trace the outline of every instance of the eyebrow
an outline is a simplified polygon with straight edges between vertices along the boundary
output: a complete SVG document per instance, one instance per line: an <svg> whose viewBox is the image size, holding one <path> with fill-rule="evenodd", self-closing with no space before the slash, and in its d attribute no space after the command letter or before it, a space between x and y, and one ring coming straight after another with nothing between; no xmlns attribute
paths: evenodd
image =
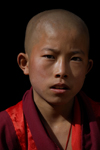
<svg viewBox="0 0 100 150"><path fill-rule="evenodd" d="M85 55L84 50L83 52L80 48L79 50L71 51L72 54L81 54Z"/></svg>
<svg viewBox="0 0 100 150"><path fill-rule="evenodd" d="M43 48L42 51L45 50L51 51L54 52L59 52L59 50L50 48Z"/></svg>
<svg viewBox="0 0 100 150"><path fill-rule="evenodd" d="M82 49L78 49L76 50L71 51L68 53L75 54L80 54L85 55L84 51L80 50ZM57 49L47 48L43 48L42 51L45 50L49 51L56 52L56 53L60 51Z"/></svg>

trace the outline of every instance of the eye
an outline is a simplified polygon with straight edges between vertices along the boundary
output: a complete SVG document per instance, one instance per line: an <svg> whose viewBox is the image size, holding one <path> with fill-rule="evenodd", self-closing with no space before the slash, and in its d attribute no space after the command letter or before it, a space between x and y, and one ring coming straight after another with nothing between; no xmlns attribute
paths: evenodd
<svg viewBox="0 0 100 150"><path fill-rule="evenodd" d="M56 58L52 55L44 55L43 57L50 59L54 59Z"/></svg>
<svg viewBox="0 0 100 150"><path fill-rule="evenodd" d="M70 60L77 61L81 61L83 60L79 57L74 57Z"/></svg>

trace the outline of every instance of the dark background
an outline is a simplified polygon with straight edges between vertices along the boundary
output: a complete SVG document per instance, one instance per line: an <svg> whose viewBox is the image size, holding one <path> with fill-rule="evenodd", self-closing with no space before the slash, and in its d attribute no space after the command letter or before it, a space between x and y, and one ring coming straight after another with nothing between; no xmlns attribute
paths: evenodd
<svg viewBox="0 0 100 150"><path fill-rule="evenodd" d="M100 96L99 92L100 86L100 37L100 14L99 3L93 2L88 3L83 1L77 2L70 1L70 3L66 1L60 1L54 2L50 1L44 2L35 1L31 3L29 1L25 3L23 0L23 3L13 2L14 3L7 2L9 3L6 2L0 6L1 8L1 16L0 20L1 28L1 36L0 40L1 45L0 48L1 72L1 88L0 111L1 111L15 104L22 99L22 97L26 90L30 88L30 84L28 76L24 76L22 72L19 68L17 64L17 57L18 53L23 52L24 52L24 42L25 32L26 26L28 22L33 16L42 11L48 10L51 9L59 9L57 8L69 10L74 13L83 19L87 25L89 29L90 35L90 45L91 57L94 61L94 65L93 68L87 76L86 79L83 89L87 95L93 99L93 100L98 101L100 102Z"/></svg>

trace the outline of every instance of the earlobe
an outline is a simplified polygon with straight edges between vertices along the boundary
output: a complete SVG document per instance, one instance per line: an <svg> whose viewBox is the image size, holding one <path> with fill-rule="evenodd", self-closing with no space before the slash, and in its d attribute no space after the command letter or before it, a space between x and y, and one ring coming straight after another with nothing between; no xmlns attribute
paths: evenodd
<svg viewBox="0 0 100 150"><path fill-rule="evenodd" d="M29 75L29 71L28 62L28 55L23 53L19 53L19 55L17 57L17 62L19 66L25 75Z"/></svg>
<svg viewBox="0 0 100 150"><path fill-rule="evenodd" d="M92 69L93 65L93 61L94 60L90 59L89 58L88 65L87 73Z"/></svg>

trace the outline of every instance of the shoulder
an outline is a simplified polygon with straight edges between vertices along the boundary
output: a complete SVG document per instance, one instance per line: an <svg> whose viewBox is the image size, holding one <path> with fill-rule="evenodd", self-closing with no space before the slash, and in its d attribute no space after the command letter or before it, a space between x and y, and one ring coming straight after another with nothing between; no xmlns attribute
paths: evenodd
<svg viewBox="0 0 100 150"><path fill-rule="evenodd" d="M99 126L100 129L100 102L96 102L89 98L89 100L91 104L92 108L97 120L97 122Z"/></svg>
<svg viewBox="0 0 100 150"><path fill-rule="evenodd" d="M11 132L9 131L14 128L12 128L13 126L13 125L9 116L7 112L6 111L2 111L1 113L0 111L0 139L4 138L2 139L6 138L6 135L10 134L8 135L10 135ZM5 135L5 136L4 136L4 135Z"/></svg>
<svg viewBox="0 0 100 150"><path fill-rule="evenodd" d="M6 111L9 115L11 118L13 118L11 117L17 114L18 114L18 111L21 115L22 111L22 101L19 102L15 105L10 107L7 109L6 110Z"/></svg>
<svg viewBox="0 0 100 150"><path fill-rule="evenodd" d="M96 102L94 101L90 98L82 91L80 91L80 95L84 102L86 107L87 107L87 109L91 110L93 112L99 127L100 127L100 102Z"/></svg>
<svg viewBox="0 0 100 150"><path fill-rule="evenodd" d="M1 113L0 111L0 133L3 132L4 132L8 125L10 121L10 118L7 112L6 111L2 111ZM1 136L1 135L0 134L0 136Z"/></svg>
<svg viewBox="0 0 100 150"><path fill-rule="evenodd" d="M93 101L90 97L89 100L91 104L92 108L94 112L97 117L100 117L100 102L97 102Z"/></svg>
<svg viewBox="0 0 100 150"><path fill-rule="evenodd" d="M90 107L96 116L96 117L100 117L100 102L96 102L89 97L82 91L80 91L79 94L83 100L84 102L85 103L86 103L88 107Z"/></svg>
<svg viewBox="0 0 100 150"><path fill-rule="evenodd" d="M10 149L8 150L13 149L17 150L15 149L20 149L19 143L18 142L18 138L17 138L15 130L11 119L10 114L9 116L10 110L11 112L13 111L15 107L14 106L7 109L8 111L9 109L9 114L5 109L5 111L0 112L0 149L4 150L6 149Z"/></svg>

